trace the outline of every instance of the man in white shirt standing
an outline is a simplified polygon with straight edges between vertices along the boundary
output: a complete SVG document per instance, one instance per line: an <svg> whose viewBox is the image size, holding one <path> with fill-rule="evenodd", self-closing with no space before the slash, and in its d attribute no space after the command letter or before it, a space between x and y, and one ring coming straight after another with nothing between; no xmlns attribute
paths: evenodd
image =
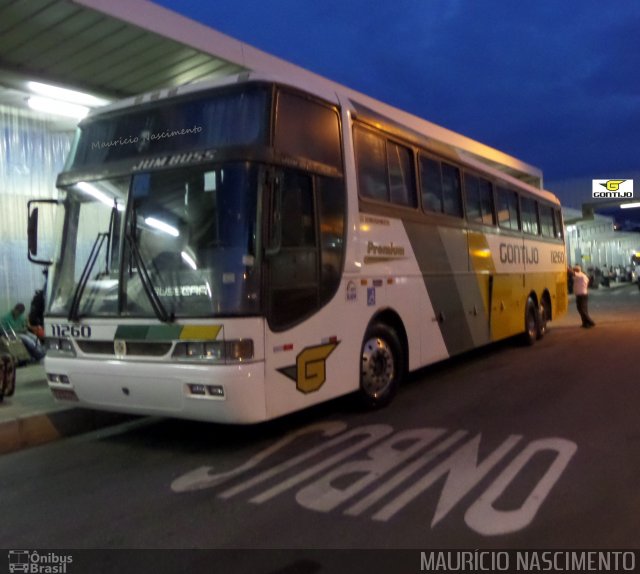
<svg viewBox="0 0 640 574"><path fill-rule="evenodd" d="M587 275L583 273L580 265L575 265L573 268L573 289L576 299L576 306L581 318L583 328L590 328L595 326L594 322L590 317L588 313L588 291L589 279Z"/></svg>

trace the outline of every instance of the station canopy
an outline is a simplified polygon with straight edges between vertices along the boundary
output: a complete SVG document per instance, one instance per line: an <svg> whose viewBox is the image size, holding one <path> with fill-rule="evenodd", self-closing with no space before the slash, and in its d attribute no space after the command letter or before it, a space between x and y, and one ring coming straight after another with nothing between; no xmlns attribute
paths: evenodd
<svg viewBox="0 0 640 574"><path fill-rule="evenodd" d="M249 71L294 78L306 85L329 81L309 71L259 50L147 0L0 0L0 105L27 110L27 100L33 97L33 82L75 90L101 98L104 103L162 89ZM409 122L419 122L433 134L435 139L459 155L489 165L538 188L542 187L542 173L536 168L497 150L431 123L400 112L403 119ZM334 83L335 88L367 107L375 100ZM77 119L56 122L54 129L74 129ZM376 101L374 105L395 115L398 111Z"/></svg>
<svg viewBox="0 0 640 574"><path fill-rule="evenodd" d="M0 0L0 104L25 109L27 98L32 95L28 82L35 81L92 94L110 101L160 89L237 73L247 68L237 62L242 61L242 44L211 29L145 0Z"/></svg>

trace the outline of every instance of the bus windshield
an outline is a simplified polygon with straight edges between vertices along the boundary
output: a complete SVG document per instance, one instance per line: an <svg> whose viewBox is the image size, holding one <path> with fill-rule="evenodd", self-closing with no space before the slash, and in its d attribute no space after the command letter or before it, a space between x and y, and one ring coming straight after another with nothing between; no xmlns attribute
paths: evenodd
<svg viewBox="0 0 640 574"><path fill-rule="evenodd" d="M225 164L195 166L73 184L63 188L65 212L61 233L60 249L52 278L49 313L76 319L85 316L112 316L157 317L164 321L179 317L237 316L257 314L260 309L260 283L256 236L259 166L246 162L232 162Z"/></svg>

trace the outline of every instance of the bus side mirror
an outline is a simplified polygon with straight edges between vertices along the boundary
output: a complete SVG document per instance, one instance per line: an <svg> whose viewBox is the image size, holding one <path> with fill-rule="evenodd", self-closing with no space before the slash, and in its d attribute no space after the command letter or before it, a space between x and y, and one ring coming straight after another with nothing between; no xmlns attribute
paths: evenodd
<svg viewBox="0 0 640 574"><path fill-rule="evenodd" d="M39 209L36 208L28 214L28 225L27 229L28 235L28 259L33 262L38 250L38 219Z"/></svg>
<svg viewBox="0 0 640 574"><path fill-rule="evenodd" d="M40 200L30 200L28 203L28 220L27 224L28 254L28 258L30 262L42 265L48 266L52 264L52 261L47 259L37 259L38 251L39 225L39 208L31 206L35 204L43 204L58 205L60 201L52 199L42 199Z"/></svg>

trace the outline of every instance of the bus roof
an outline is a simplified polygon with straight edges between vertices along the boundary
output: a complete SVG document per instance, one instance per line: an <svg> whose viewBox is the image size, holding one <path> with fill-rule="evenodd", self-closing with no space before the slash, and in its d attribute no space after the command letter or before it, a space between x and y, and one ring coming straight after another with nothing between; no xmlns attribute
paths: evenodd
<svg viewBox="0 0 640 574"><path fill-rule="evenodd" d="M540 169L503 152L455 132L310 72L300 69L300 73L283 76L269 73L249 71L219 79L202 81L152 92L125 99L95 110L88 116L87 120L103 114L141 104L248 81L263 81L287 85L312 94L335 104L348 108L353 117L362 117L377 120L412 134L419 140L429 142L430 146L438 149L464 163L499 173L507 179L525 184L530 188L554 202L558 201L552 193L543 191L543 175Z"/></svg>

